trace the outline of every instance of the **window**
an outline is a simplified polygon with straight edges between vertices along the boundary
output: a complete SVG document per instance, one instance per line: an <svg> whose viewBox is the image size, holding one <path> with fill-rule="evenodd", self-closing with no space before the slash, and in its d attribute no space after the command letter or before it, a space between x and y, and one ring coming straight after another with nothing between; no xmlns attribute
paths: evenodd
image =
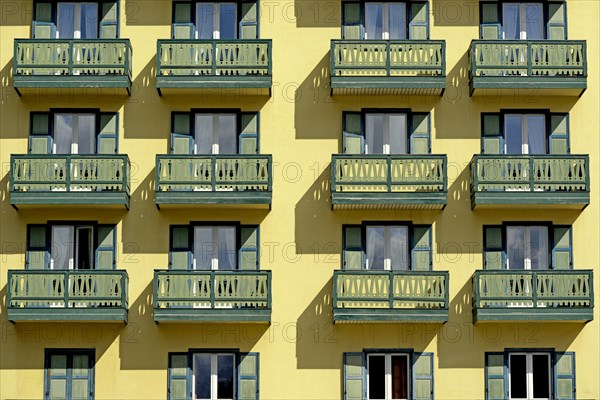
<svg viewBox="0 0 600 400"><path fill-rule="evenodd" d="M57 5L57 31L56 37L62 39L94 39L98 37L98 3L73 3L59 2Z"/></svg>
<svg viewBox="0 0 600 400"><path fill-rule="evenodd" d="M194 350L184 353L169 353L168 400L180 399L209 400L259 399L259 353L241 353L229 350L210 352Z"/></svg>
<svg viewBox="0 0 600 400"><path fill-rule="evenodd" d="M547 139L546 134L545 115L541 114L506 114L504 126L505 128L505 154L547 154L547 150L546 143Z"/></svg>
<svg viewBox="0 0 600 400"><path fill-rule="evenodd" d="M54 349L45 351L45 400L69 399L76 400L94 400L94 361L95 359L94 350L64 350Z"/></svg>
<svg viewBox="0 0 600 400"><path fill-rule="evenodd" d="M428 1L417 1L393 2L367 1L363 2L353 1L344 1L342 5L342 38L350 40L404 40L408 39L419 40L429 40L429 18Z"/></svg>
<svg viewBox="0 0 600 400"><path fill-rule="evenodd" d="M225 271L238 270L259 270L259 227L255 225L218 225L192 224L190 225L175 225L171 227L170 258L170 269L211 270Z"/></svg>
<svg viewBox="0 0 600 400"><path fill-rule="evenodd" d="M515 400L569 399L576 399L575 352L558 352L546 349L518 349L495 353L485 353L486 400L508 399Z"/></svg>
<svg viewBox="0 0 600 400"><path fill-rule="evenodd" d="M28 225L28 232L27 263L29 269L76 270L105 269L115 269L116 230L114 225L98 225L94 223L52 223L47 225Z"/></svg>
<svg viewBox="0 0 600 400"><path fill-rule="evenodd" d="M510 40L522 39L523 40L539 40L544 39L543 8L542 3L503 3L503 39Z"/></svg>
<svg viewBox="0 0 600 400"><path fill-rule="evenodd" d="M238 110L225 110L218 112L196 112L186 113L178 112L172 114L171 154L258 154L259 148L259 117L257 112L242 112Z"/></svg>
<svg viewBox="0 0 600 400"><path fill-rule="evenodd" d="M431 270L431 226L425 225L366 223L362 225L348 225L343 227L343 263L344 269L387 270Z"/></svg>
<svg viewBox="0 0 600 400"><path fill-rule="evenodd" d="M350 352L344 353L344 399L389 400L416 399L433 399L434 395L433 388L433 353L421 353L409 350L365 350L361 352Z"/></svg>
<svg viewBox="0 0 600 400"><path fill-rule="evenodd" d="M96 115L91 113L56 113L54 116L54 133L53 154L92 154L96 152Z"/></svg>
<svg viewBox="0 0 600 400"><path fill-rule="evenodd" d="M32 32L33 38L44 39L95 39L100 38L113 39L118 37L118 6L117 1L91 1L85 2L37 0L34 4L34 10Z"/></svg>
<svg viewBox="0 0 600 400"><path fill-rule="evenodd" d="M485 269L536 270L559 269L572 269L572 235L570 226L543 224L526 224L506 223L508 224L494 226L492 225L484 226L484 263Z"/></svg>
<svg viewBox="0 0 600 400"><path fill-rule="evenodd" d="M237 3L196 3L196 30L195 34L197 39L233 39L237 38Z"/></svg>
<svg viewBox="0 0 600 400"><path fill-rule="evenodd" d="M371 154L378 155L389 154L393 155L402 154L430 154L430 117L429 113L402 111L391 112L372 110L364 110L360 112L343 112L343 142L345 154Z"/></svg>

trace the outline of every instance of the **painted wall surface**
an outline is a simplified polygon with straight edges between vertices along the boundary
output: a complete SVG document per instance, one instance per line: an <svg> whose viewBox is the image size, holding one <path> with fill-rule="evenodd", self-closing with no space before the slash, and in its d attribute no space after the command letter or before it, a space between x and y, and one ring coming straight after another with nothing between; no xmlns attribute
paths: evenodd
<svg viewBox="0 0 600 400"><path fill-rule="evenodd" d="M158 96L155 84L156 40L170 37L171 2L163 0L121 1L121 38L130 38L133 49L133 95L99 97L92 91L77 95L65 90L56 96L43 92L19 98L12 87L13 39L30 37L32 1L0 1L0 78L1 88L0 157L2 169L0 177L0 399L30 399L43 397L44 348L94 348L96 352L96 399L164 399L167 394L167 352L199 348L228 348L260 352L260 382L262 399L338 399L342 397L342 352L374 348L412 348L435 353L435 396L439 399L479 399L484 397L484 352L513 348L550 348L577 353L577 394L580 399L600 399L598 372L600 368L600 316L596 307L591 323L505 323L471 324L471 275L482 266L482 225L513 221L551 221L556 224L573 224L575 269L593 269L600 276L599 231L600 144L599 35L600 2L593 0L568 0L569 38L587 40L589 74L587 91L579 98L534 96L468 97L467 52L471 41L479 36L477 1L431 1L431 39L446 39L448 87L443 97L399 96L329 96L329 40L340 38L340 0L261 1L260 37L273 39L273 96L182 95ZM9 323L6 316L7 269L24 268L26 225L51 220L90 220L118 224L118 268L129 271L129 324L60 323ZM226 324L154 324L152 313L152 282L154 269L167 269L170 225L194 221L239 221L245 224L261 224L262 269L272 269L273 312L271 326ZM434 270L450 270L450 320L447 324L332 325L332 278L334 269L340 269L342 225L377 220L395 220L434 224ZM119 153L128 154L133 165L130 211L67 207L17 211L9 205L9 155L27 153L30 111L45 111L51 107L91 107L120 112ZM571 113L571 154L590 154L592 202L584 211L545 210L476 210L470 209L468 163L480 149L480 113L496 111L502 108L538 108ZM432 112L432 153L449 156L449 202L444 211L331 211L329 189L331 154L341 152L341 112L366 108L404 108ZM158 211L154 204L155 154L169 153L170 113L195 108L234 108L261 112L260 153L272 155L275 162L272 211L199 208ZM593 291L600 292L597 278Z"/></svg>

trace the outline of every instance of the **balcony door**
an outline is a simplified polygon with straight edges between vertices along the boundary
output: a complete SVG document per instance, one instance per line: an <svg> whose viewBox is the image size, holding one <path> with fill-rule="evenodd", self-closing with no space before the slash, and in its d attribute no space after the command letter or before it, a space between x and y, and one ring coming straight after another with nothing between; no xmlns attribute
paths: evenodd
<svg viewBox="0 0 600 400"><path fill-rule="evenodd" d="M407 21L406 4L397 2L367 2L365 5L365 39L370 40L402 40L407 38L407 31L406 27Z"/></svg>
<svg viewBox="0 0 600 400"><path fill-rule="evenodd" d="M52 152L54 154L96 154L96 115L92 113L56 113L54 116L54 134Z"/></svg>
<svg viewBox="0 0 600 400"><path fill-rule="evenodd" d="M509 396L510 400L533 400L550 399L551 395L551 379L552 373L550 353L541 352L527 353L510 353L508 358Z"/></svg>
<svg viewBox="0 0 600 400"><path fill-rule="evenodd" d="M76 225L54 225L51 229L51 244L50 251L51 259L50 268L54 270L87 270L94 269L94 239L92 226L84 225L80 226Z"/></svg>
<svg viewBox="0 0 600 400"><path fill-rule="evenodd" d="M237 269L236 230L234 226L195 226L194 231L193 254L193 269L198 270L210 270L231 271Z"/></svg>
<svg viewBox="0 0 600 400"><path fill-rule="evenodd" d="M409 266L409 258L408 226L380 226L374 225L366 227L366 270L408 270Z"/></svg>
<svg viewBox="0 0 600 400"><path fill-rule="evenodd" d="M193 355L193 363L192 384L193 392L192 399L197 400L233 400L235 396L236 371L235 354L223 353L197 353Z"/></svg>
<svg viewBox="0 0 600 400"><path fill-rule="evenodd" d="M98 38L98 3L93 3L87 2L83 3L67 2L59 2L57 5L57 18L56 37L59 39L94 39Z"/></svg>
<svg viewBox="0 0 600 400"><path fill-rule="evenodd" d="M365 131L366 137L365 154L408 154L408 137L407 114L397 113L390 114L380 113L370 113L365 115Z"/></svg>
<svg viewBox="0 0 600 400"><path fill-rule="evenodd" d="M410 371L408 354L367 354L367 384L368 400L405 400L409 398L409 380Z"/></svg>
<svg viewBox="0 0 600 400"><path fill-rule="evenodd" d="M505 154L513 155L538 154L547 154L547 136L545 119L545 115L541 114L506 114L504 122L505 148Z"/></svg>
<svg viewBox="0 0 600 400"><path fill-rule="evenodd" d="M196 30L195 35L196 39L222 39L229 40L238 38L238 27L237 4L232 2L217 2L213 3L209 2L199 2L196 6Z"/></svg>
<svg viewBox="0 0 600 400"><path fill-rule="evenodd" d="M237 141L238 137L237 130L237 114L196 114L195 121L195 137L194 154L237 154Z"/></svg>
<svg viewBox="0 0 600 400"><path fill-rule="evenodd" d="M549 270L549 248L548 227L544 226L509 226L506 231L507 239L507 269L514 270Z"/></svg>
<svg viewBox="0 0 600 400"><path fill-rule="evenodd" d="M503 39L508 40L540 40L544 39L544 26L543 3L504 3L502 7L503 23Z"/></svg>

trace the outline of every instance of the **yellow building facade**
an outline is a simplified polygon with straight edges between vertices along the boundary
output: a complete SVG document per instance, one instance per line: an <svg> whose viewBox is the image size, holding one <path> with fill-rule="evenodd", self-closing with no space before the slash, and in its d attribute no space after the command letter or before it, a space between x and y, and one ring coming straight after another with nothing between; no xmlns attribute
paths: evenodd
<svg viewBox="0 0 600 400"><path fill-rule="evenodd" d="M392 2L303 0L246 2L127 1L73 2L2 0L0 29L1 119L0 304L0 399L430 399L599 399L600 331L594 299L600 262L598 220L600 97L598 75L600 2L583 0L561 2L465 1Z"/></svg>

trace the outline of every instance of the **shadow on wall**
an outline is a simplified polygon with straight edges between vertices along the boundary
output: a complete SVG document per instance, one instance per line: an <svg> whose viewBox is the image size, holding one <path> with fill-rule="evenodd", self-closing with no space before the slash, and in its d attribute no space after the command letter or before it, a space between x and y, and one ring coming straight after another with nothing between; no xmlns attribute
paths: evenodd
<svg viewBox="0 0 600 400"><path fill-rule="evenodd" d="M125 21L126 25L131 26L158 25L167 26L171 24L172 8L172 2L148 0L125 1Z"/></svg>
<svg viewBox="0 0 600 400"><path fill-rule="evenodd" d="M430 11L432 15L432 23L436 26L475 26L479 25L479 5L477 0L465 1L432 0Z"/></svg>
<svg viewBox="0 0 600 400"><path fill-rule="evenodd" d="M341 116L336 105L337 101L330 96L330 85L329 78L330 58L328 51L296 90L295 99L289 99L286 101L295 101L295 123L296 139L339 139L341 136ZM323 119L314 117L323 114L326 110L334 115L340 114L339 119L331 118Z"/></svg>
<svg viewBox="0 0 600 400"><path fill-rule="evenodd" d="M8 209L10 206L10 194L9 190L10 174L9 167L10 169L10 162L5 162L2 166L2 173L7 172L2 177L0 181L0 203L4 203L2 207Z"/></svg>
<svg viewBox="0 0 600 400"><path fill-rule="evenodd" d="M341 31L341 11L340 2L312 0L295 0L292 7L292 3L284 3L279 7L273 7L274 18L282 18L286 21L291 21L295 18L297 28L309 28L313 27L326 28L339 28ZM265 8L269 11L265 6L262 10L264 19Z"/></svg>

